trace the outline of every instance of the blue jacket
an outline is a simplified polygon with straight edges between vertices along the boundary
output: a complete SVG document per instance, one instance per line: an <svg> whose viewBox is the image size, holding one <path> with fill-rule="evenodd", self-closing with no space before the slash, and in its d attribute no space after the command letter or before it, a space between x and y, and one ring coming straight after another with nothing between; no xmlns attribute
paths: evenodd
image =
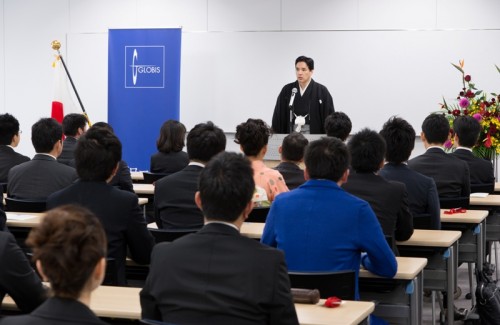
<svg viewBox="0 0 500 325"><path fill-rule="evenodd" d="M397 271L397 263L395 257L384 236L380 225L374 213L368 203L346 192L333 181L323 180L309 180L298 188L289 192L278 195L272 205L268 216L261 241L265 244L275 247L284 251L289 271L329 271L354 270L357 279L361 261L365 268L375 274L386 277L393 277ZM356 286L356 298L360 297ZM362 258L362 252L367 252Z"/></svg>

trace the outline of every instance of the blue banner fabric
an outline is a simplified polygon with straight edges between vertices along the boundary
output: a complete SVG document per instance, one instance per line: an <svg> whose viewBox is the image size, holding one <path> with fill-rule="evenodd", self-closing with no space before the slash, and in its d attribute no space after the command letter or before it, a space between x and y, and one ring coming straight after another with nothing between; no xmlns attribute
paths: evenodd
<svg viewBox="0 0 500 325"><path fill-rule="evenodd" d="M170 29L109 29L108 58L108 121L123 144L123 158L131 168L136 168L140 170L149 170L150 155L156 152L156 143L162 123L169 119L179 120L180 86L181 29L177 28Z"/></svg>

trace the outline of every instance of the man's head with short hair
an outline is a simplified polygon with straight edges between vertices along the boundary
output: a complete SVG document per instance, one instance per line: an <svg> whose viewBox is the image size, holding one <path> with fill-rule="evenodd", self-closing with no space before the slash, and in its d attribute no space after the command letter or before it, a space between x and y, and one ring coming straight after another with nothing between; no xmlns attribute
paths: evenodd
<svg viewBox="0 0 500 325"><path fill-rule="evenodd" d="M331 137L336 137L344 141L345 141L349 135L352 129L352 124L350 119L345 113L341 112L335 112L330 115L326 117L324 126L326 134Z"/></svg>
<svg viewBox="0 0 500 325"><path fill-rule="evenodd" d="M235 139L234 141L241 146L242 150L246 156L257 156L261 151L268 143L269 137L271 136L272 132L271 128L264 121L260 119L255 119L249 118L246 122L239 124L236 129Z"/></svg>
<svg viewBox="0 0 500 325"><path fill-rule="evenodd" d="M85 130L87 123L86 117L82 114L71 113L64 116L62 123L63 132L65 136L77 137L81 135Z"/></svg>
<svg viewBox="0 0 500 325"><path fill-rule="evenodd" d="M425 118L422 124L422 140L426 143L430 145L438 145L442 146L448 139L450 132L450 126L448 121L446 117L442 114L431 114Z"/></svg>
<svg viewBox="0 0 500 325"><path fill-rule="evenodd" d="M304 156L304 152L307 145L308 141L303 134L297 132L293 132L285 137L280 148L282 160L285 161L293 162L297 163L302 161Z"/></svg>
<svg viewBox="0 0 500 325"><path fill-rule="evenodd" d="M10 145L14 142L14 137L19 135L19 123L17 119L10 114L6 113L0 115L0 145Z"/></svg>
<svg viewBox="0 0 500 325"><path fill-rule="evenodd" d="M295 61L295 65L300 62L304 62L307 66L309 70L314 70L314 60L312 58L304 56L299 56Z"/></svg>
<svg viewBox="0 0 500 325"><path fill-rule="evenodd" d="M386 156L386 160L391 163L399 164L408 160L414 147L416 135L413 127L404 119L397 117L391 117L383 126L382 130L380 131L380 135L384 138L387 147Z"/></svg>
<svg viewBox="0 0 500 325"><path fill-rule="evenodd" d="M479 136L481 128L480 123L474 117L470 116L459 116L454 120L453 125L453 129L458 140L458 145L465 147L470 148L474 147L477 143Z"/></svg>
<svg viewBox="0 0 500 325"><path fill-rule="evenodd" d="M306 148L304 161L305 161L307 179L325 179L337 182L341 181L348 169L350 164L350 155L344 142L337 138L331 137L322 137L321 139L310 142Z"/></svg>
<svg viewBox="0 0 500 325"><path fill-rule="evenodd" d="M31 138L34 148L37 153L49 153L55 150L57 151L55 147L59 142L62 150L62 128L61 124L52 118L42 118L34 124L33 124L31 132ZM60 150L55 154L60 155Z"/></svg>
<svg viewBox="0 0 500 325"><path fill-rule="evenodd" d="M210 160L210 161L202 171L199 180L199 192L196 193L196 202L202 211L207 220L216 220L234 223L243 214L247 214L251 211L252 205L251 201L253 196L255 185L253 178L253 171L250 161L240 154L228 152L221 152Z"/></svg>
<svg viewBox="0 0 500 325"><path fill-rule="evenodd" d="M354 135L350 140L348 144L348 148L351 155L352 162L351 163L352 168L357 172L364 173L369 173L376 172L381 168L386 152L386 145L384 139L376 132L367 128L365 128Z"/></svg>
<svg viewBox="0 0 500 325"><path fill-rule="evenodd" d="M74 153L75 159L76 170L80 179L84 181L106 181L111 177L122 157L122 146L120 141L112 132L105 128L92 126L79 140Z"/></svg>
<svg viewBox="0 0 500 325"><path fill-rule="evenodd" d="M186 144L188 156L190 160L199 161L205 163L209 161L214 156L220 152L224 151L226 146L226 137L223 131L212 123L210 120L208 122L195 125L189 132L187 138L187 144Z"/></svg>

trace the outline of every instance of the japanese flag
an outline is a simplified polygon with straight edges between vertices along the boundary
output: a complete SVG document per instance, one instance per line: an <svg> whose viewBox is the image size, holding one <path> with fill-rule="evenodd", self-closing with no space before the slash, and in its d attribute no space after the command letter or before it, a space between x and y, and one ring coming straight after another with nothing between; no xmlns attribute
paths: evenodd
<svg viewBox="0 0 500 325"><path fill-rule="evenodd" d="M70 84L62 63L58 55L52 65L54 70L54 92L53 96L52 105L51 117L55 119L62 124L63 119L66 114L75 113L82 113L77 108L74 102L72 95L70 91Z"/></svg>

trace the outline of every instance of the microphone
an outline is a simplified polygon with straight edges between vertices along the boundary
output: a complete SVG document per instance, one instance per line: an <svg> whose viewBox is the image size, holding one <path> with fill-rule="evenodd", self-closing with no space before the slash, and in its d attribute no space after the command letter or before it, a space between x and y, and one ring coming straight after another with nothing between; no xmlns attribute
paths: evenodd
<svg viewBox="0 0 500 325"><path fill-rule="evenodd" d="M289 107L292 107L295 95L297 92L297 88L293 88L292 91L292 93L289 104Z"/></svg>

